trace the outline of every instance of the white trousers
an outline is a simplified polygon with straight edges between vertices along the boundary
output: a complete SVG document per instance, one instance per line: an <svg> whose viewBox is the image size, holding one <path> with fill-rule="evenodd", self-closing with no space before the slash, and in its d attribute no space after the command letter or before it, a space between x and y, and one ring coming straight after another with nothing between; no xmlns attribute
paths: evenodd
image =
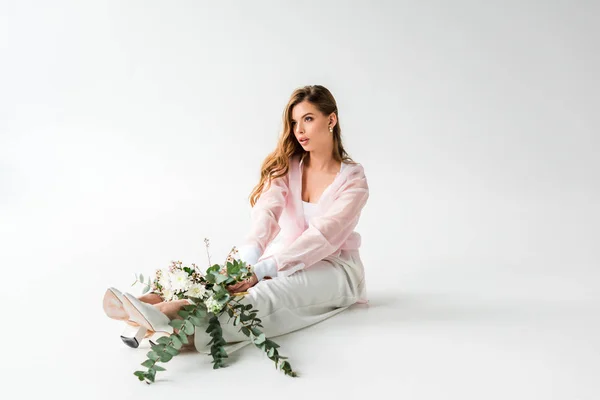
<svg viewBox="0 0 600 400"><path fill-rule="evenodd" d="M251 304L258 310L257 317L261 319L263 328L259 328L264 332L267 338L272 338L304 328L336 315L366 296L364 269L358 250L338 250L338 251L306 269L300 270L287 277L278 277L268 280L263 280L248 290L248 293L240 303ZM250 344L249 338L240 331L241 323L234 327L226 311L220 318L224 339L228 344L224 349L230 353ZM204 326L195 328L194 344L198 352L210 354L210 336L206 331L209 322L206 317Z"/></svg>

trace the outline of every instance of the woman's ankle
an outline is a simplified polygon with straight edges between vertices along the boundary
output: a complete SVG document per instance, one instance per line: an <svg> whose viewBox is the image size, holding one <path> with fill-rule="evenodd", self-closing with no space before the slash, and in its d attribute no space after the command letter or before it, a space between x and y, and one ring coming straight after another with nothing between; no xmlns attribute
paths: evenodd
<svg viewBox="0 0 600 400"><path fill-rule="evenodd" d="M155 293L148 293L138 297L139 300L145 303L152 304L157 304L163 301L163 300L159 294Z"/></svg>
<svg viewBox="0 0 600 400"><path fill-rule="evenodd" d="M167 301L158 303L153 305L155 307L161 312L166 315L172 320L175 319L184 319L178 315L179 310L182 310L183 306L189 304L184 300L173 300L171 301Z"/></svg>

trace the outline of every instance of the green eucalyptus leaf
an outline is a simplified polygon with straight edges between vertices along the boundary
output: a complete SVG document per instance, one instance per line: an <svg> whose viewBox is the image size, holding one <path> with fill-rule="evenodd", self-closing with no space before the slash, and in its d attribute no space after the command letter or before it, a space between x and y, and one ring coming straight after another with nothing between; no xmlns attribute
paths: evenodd
<svg viewBox="0 0 600 400"><path fill-rule="evenodd" d="M154 351L150 351L147 353L147 357L150 359L155 361L159 359L160 358L158 354Z"/></svg>
<svg viewBox="0 0 600 400"><path fill-rule="evenodd" d="M157 371L166 371L166 369L158 365L155 365L153 368Z"/></svg>
<svg viewBox="0 0 600 400"><path fill-rule="evenodd" d="M173 356L173 355L168 352L165 351L165 352L161 354L160 361L164 363L165 363L171 360Z"/></svg>
<svg viewBox="0 0 600 400"><path fill-rule="evenodd" d="M206 272L207 274L213 272L217 272L221 270L221 266L218 264L214 264L206 270Z"/></svg>
<svg viewBox="0 0 600 400"><path fill-rule="evenodd" d="M199 318L195 316L191 316L187 318L196 326L202 326L202 320Z"/></svg>
<svg viewBox="0 0 600 400"><path fill-rule="evenodd" d="M159 344L165 345L169 344L171 340L170 338L166 336L161 336L156 342Z"/></svg>
<svg viewBox="0 0 600 400"><path fill-rule="evenodd" d="M184 332L179 332L178 336L183 344L189 344L189 342L187 336Z"/></svg>
<svg viewBox="0 0 600 400"><path fill-rule="evenodd" d="M150 368L154 366L155 365L155 361L151 360L147 359L149 360L144 361L141 365L145 367Z"/></svg>
<svg viewBox="0 0 600 400"><path fill-rule="evenodd" d="M227 263L227 270L229 275L233 275L235 276L239 274L241 266L237 263L231 264L233 263Z"/></svg>
<svg viewBox="0 0 600 400"><path fill-rule="evenodd" d="M205 308L200 308L199 306L198 308L195 312L195 316L199 318L205 318L207 314L207 312Z"/></svg>
<svg viewBox="0 0 600 400"><path fill-rule="evenodd" d="M158 354L160 354L165 349L166 345L164 344L157 344L155 345L151 345L151 349L157 353Z"/></svg>
<svg viewBox="0 0 600 400"><path fill-rule="evenodd" d="M182 320L176 319L169 321L169 325L176 329L180 330L183 325L184 325L184 321Z"/></svg>
<svg viewBox="0 0 600 400"><path fill-rule="evenodd" d="M255 339L254 343L257 345L260 345L264 343L266 339L265 335L266 334L262 333Z"/></svg>
<svg viewBox="0 0 600 400"><path fill-rule="evenodd" d="M223 346L220 346L219 349L219 353L220 357L224 358L228 358L228 355L225 350Z"/></svg>
<svg viewBox="0 0 600 400"><path fill-rule="evenodd" d="M178 335L171 335L170 338L172 342L172 346L176 349L178 350L181 349L182 345L182 341L180 339Z"/></svg>
<svg viewBox="0 0 600 400"><path fill-rule="evenodd" d="M152 382L156 381L155 380L156 370L152 369L149 369L147 375L146 373L146 378Z"/></svg>
<svg viewBox="0 0 600 400"><path fill-rule="evenodd" d="M141 274L139 276L139 281L142 283L144 283L144 276L145 275Z"/></svg>
<svg viewBox="0 0 600 400"><path fill-rule="evenodd" d="M217 285L213 287L214 294L215 293L213 297L216 298L218 298L220 294L226 293L227 291L225 288L220 285Z"/></svg>
<svg viewBox="0 0 600 400"><path fill-rule="evenodd" d="M179 351L173 347L169 346L167 348L166 346L165 352L173 356L175 356L179 354Z"/></svg>
<svg viewBox="0 0 600 400"><path fill-rule="evenodd" d="M275 348L271 348L269 349L267 354L269 358L273 357L275 352Z"/></svg>
<svg viewBox="0 0 600 400"><path fill-rule="evenodd" d="M198 306L193 304L189 304L182 307L183 310L188 312L191 313L195 312Z"/></svg>
<svg viewBox="0 0 600 400"><path fill-rule="evenodd" d="M189 320L185 320L183 329L185 333L189 335L193 334L195 330L194 326Z"/></svg>
<svg viewBox="0 0 600 400"><path fill-rule="evenodd" d="M258 329L254 327L251 328L251 332L252 332L254 336L260 336L262 332Z"/></svg>

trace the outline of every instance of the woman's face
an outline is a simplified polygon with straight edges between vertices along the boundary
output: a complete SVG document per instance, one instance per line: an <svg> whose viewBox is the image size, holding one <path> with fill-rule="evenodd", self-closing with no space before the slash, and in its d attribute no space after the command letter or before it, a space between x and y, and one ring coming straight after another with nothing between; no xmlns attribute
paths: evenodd
<svg viewBox="0 0 600 400"><path fill-rule="evenodd" d="M332 135L329 131L329 125L333 128L334 122L324 115L313 105L307 101L303 101L295 106L292 111L292 115L291 128L296 138L305 151L326 148L332 145Z"/></svg>

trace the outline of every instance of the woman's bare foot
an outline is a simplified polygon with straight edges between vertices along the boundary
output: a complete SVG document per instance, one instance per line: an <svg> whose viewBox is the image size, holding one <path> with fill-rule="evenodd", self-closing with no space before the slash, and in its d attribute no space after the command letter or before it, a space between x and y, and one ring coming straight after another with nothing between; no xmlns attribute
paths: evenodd
<svg viewBox="0 0 600 400"><path fill-rule="evenodd" d="M138 297L139 300L146 303L154 305L159 303L164 301L163 300L160 295L159 295L155 293L148 293Z"/></svg>
<svg viewBox="0 0 600 400"><path fill-rule="evenodd" d="M180 310L186 305L191 304L186 300L173 300L171 301L164 301L153 305L156 307L156 308L172 320L175 319L184 319L176 313Z"/></svg>

